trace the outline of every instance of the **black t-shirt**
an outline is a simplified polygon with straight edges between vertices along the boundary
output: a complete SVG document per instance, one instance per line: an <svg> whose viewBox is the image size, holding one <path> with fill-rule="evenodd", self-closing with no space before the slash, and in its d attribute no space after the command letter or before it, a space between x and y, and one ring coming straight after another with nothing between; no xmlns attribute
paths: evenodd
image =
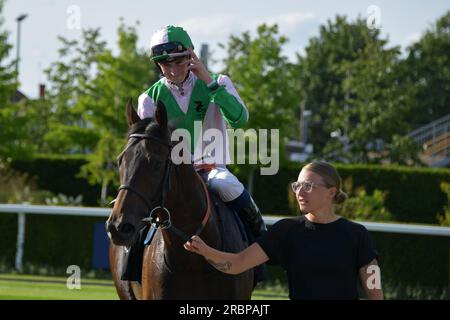
<svg viewBox="0 0 450 320"><path fill-rule="evenodd" d="M341 218L333 222L325 224L311 222L303 216L295 219L283 219L274 224L257 242L269 257L269 264L279 265L287 271L290 299L358 299L357 284L359 280L359 269L376 258L377 254L373 247L371 238L369 233L363 225Z"/></svg>

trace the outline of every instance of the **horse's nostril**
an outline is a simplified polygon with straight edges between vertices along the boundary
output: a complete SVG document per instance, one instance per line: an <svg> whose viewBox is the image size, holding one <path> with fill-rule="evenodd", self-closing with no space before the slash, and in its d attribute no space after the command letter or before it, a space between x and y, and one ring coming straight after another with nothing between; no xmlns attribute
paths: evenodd
<svg viewBox="0 0 450 320"><path fill-rule="evenodd" d="M135 229L133 225L128 223L127 223L120 225L119 231L124 234L128 234L133 233Z"/></svg>
<svg viewBox="0 0 450 320"><path fill-rule="evenodd" d="M116 231L113 223L112 223L108 220L106 223L106 229L107 231L112 233L112 232Z"/></svg>

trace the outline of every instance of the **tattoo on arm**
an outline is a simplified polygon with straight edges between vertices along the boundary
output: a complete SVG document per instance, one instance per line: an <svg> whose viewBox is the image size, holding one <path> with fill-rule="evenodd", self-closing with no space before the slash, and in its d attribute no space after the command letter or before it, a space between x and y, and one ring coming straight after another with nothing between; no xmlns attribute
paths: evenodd
<svg viewBox="0 0 450 320"><path fill-rule="evenodd" d="M221 263L215 262L209 259L206 260L214 267L220 271L224 271L222 272L229 271L231 269L232 263L228 261Z"/></svg>

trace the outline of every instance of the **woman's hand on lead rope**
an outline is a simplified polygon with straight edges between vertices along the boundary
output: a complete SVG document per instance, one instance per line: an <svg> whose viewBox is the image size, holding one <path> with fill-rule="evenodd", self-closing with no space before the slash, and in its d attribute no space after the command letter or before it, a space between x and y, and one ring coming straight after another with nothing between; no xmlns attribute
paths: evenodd
<svg viewBox="0 0 450 320"><path fill-rule="evenodd" d="M199 254L204 256L208 248L208 247L204 241L198 236L195 235L188 241L184 244L184 248L189 251Z"/></svg>

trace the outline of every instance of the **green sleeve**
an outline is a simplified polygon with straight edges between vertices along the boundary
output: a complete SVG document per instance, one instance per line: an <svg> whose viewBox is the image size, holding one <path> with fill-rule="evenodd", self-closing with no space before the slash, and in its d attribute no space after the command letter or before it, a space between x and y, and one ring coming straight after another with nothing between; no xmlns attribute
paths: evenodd
<svg viewBox="0 0 450 320"><path fill-rule="evenodd" d="M247 123L248 119L247 113L244 106L231 94L221 85L219 88L210 93L211 97L211 101L219 106L222 114L227 122L234 128L241 128Z"/></svg>

